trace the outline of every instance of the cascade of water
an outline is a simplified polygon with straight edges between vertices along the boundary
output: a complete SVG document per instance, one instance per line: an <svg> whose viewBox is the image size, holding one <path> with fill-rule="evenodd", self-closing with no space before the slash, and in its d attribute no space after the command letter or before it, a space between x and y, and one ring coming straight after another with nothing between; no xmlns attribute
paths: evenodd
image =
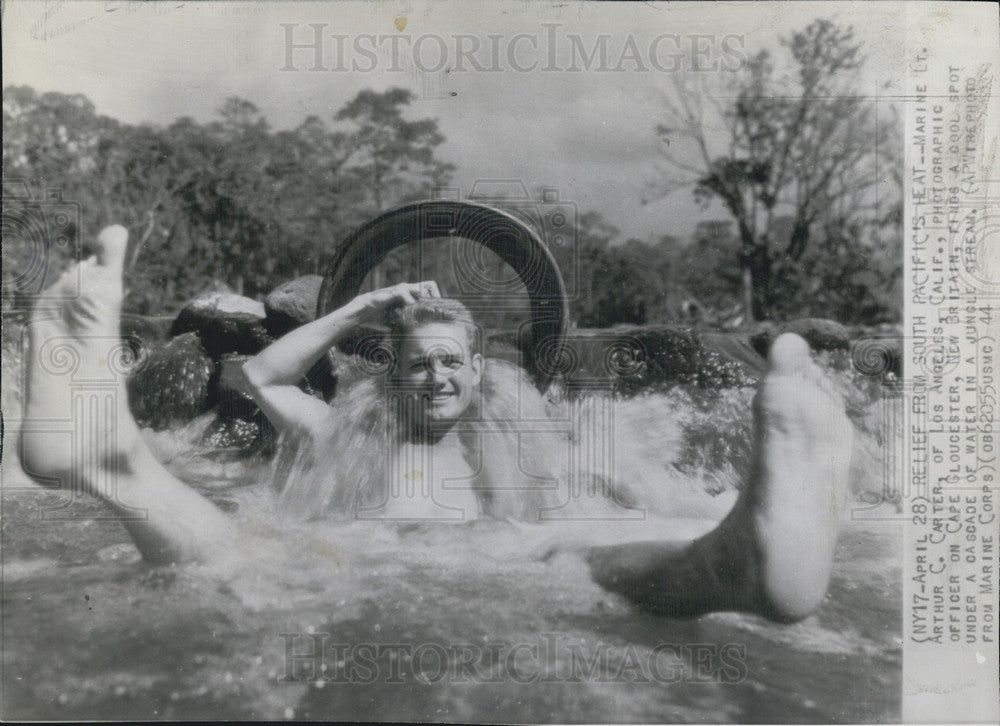
<svg viewBox="0 0 1000 726"><path fill-rule="evenodd" d="M471 471L469 486L478 494L481 512L496 518L531 522L592 517L639 518L646 509L669 515L712 516L725 510L725 506L705 504L709 498L700 483L678 473L672 465L681 448L681 430L662 400L619 400L606 393L586 394L569 402L555 403L538 392L523 369L503 360L488 359L481 388L472 416L457 425L463 454ZM404 412L381 378L366 377L348 384L331 404L341 415L332 416L325 435L309 442L282 439L271 469L271 482L286 513L299 518L347 519L387 501L391 478L414 468L401 462Z"/></svg>

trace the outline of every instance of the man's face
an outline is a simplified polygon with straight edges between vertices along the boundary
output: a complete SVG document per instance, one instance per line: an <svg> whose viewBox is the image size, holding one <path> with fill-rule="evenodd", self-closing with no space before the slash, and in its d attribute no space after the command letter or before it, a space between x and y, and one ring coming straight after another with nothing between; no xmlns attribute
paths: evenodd
<svg viewBox="0 0 1000 726"><path fill-rule="evenodd" d="M424 401L424 410L431 421L446 421L460 418L471 404L482 376L483 358L478 354L471 354L467 330L463 325L448 323L427 323L417 328L402 340L399 350L398 380L406 390L419 395Z"/></svg>

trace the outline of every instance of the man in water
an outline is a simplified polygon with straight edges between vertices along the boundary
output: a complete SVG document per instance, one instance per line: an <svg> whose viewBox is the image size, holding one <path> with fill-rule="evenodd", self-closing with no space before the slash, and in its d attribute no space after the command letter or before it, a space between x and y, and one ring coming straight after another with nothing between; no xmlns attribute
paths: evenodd
<svg viewBox="0 0 1000 726"><path fill-rule="evenodd" d="M530 459L541 443L539 435L519 437L516 427L506 425L528 410L543 418L544 400L536 391L522 389L517 367L504 361L483 359L479 330L464 304L442 297L434 281L414 284L402 284L360 295L343 307L284 336L242 366L242 389L253 398L289 445L309 462L283 474L282 503L286 511L308 517L340 517L402 521L468 521L481 517L535 519L542 508L559 506L552 493L537 482L558 477L525 478L516 464ZM317 359L365 323L385 320L389 325L389 347L380 342L380 352L391 361L381 389L369 375L344 387L335 408L300 390L296 385ZM484 433L477 424L489 422L494 431Z"/></svg>
<svg viewBox="0 0 1000 726"><path fill-rule="evenodd" d="M300 390L297 384L320 357L363 324L379 320L389 313L393 337L397 340L391 383L400 394L396 399L399 417L406 419L394 445L394 466L379 472L382 486L367 487L365 493L341 492L339 497L311 496L305 506L329 509L328 499L351 501L348 514L396 520L448 519L463 521L478 517L482 508L471 486L473 472L462 453L462 445L455 425L472 407L483 375L484 359L473 342L475 338L474 322L459 302L442 299L434 281L415 284L402 284L360 295L345 306L290 332L243 365L243 390L251 396L279 432L312 452L324 452L336 445L335 433L346 424L337 418L359 415L359 411L338 409ZM434 450L431 462L421 455L424 449ZM332 481L333 486L350 487L354 482ZM325 457L313 455L314 465ZM384 482L390 476L404 481Z"/></svg>
<svg viewBox="0 0 1000 726"><path fill-rule="evenodd" d="M744 610L780 620L798 620L813 611L825 596L846 492L852 431L840 404L824 393L804 340L790 335L776 339L769 356L769 370L754 403L755 431L753 465L735 508L715 529L697 540L652 542L577 548L598 583L649 610L665 615L692 616L715 610ZM50 436L22 430L22 467L42 485L83 488L118 513L144 558L152 564L196 560L223 566L254 550L260 534L248 531L166 470L152 455L128 409L123 379L113 408L94 412L75 449L54 447ZM46 346L56 339L78 358L77 374L107 376L109 341L117 340L127 231L116 225L103 230L97 238L96 255L66 273L50 290L47 298L65 298L57 317L37 309L30 326L25 421L72 420L76 393L46 360ZM367 316L395 305L419 307L419 300L439 297L435 285L421 282L362 295L343 308L292 332L246 365L246 380L267 416L279 427L316 438L336 411L298 391L294 384L320 355ZM483 362L464 323L428 321L412 325L399 347L399 376L423 393L412 445L449 447L450 424L463 418L481 381ZM477 508L474 491L452 491L455 507ZM81 295L62 294L71 291L78 278Z"/></svg>

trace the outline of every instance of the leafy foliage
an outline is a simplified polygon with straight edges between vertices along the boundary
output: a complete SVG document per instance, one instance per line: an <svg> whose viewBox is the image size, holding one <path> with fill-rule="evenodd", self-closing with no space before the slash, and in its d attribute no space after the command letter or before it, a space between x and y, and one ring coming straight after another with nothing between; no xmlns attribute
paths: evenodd
<svg viewBox="0 0 1000 726"><path fill-rule="evenodd" d="M687 172L698 201L719 200L732 216L740 243L736 258L741 273L743 302L748 320L779 316L800 304L832 278L850 278L852 283L833 288L839 295L833 306L843 309L862 289L868 314L884 317L899 314L899 299L887 310L894 279L870 279L871 289L856 274L883 250L887 256L897 254L901 244L901 182L897 172L902 147L896 118L878 120L879 106L856 91L857 75L865 60L852 29L826 20L817 20L783 40L793 69L788 73L778 72L769 50L760 51L724 89L707 88L704 78L675 77L674 95L665 99L668 121L657 126L658 135L686 137L692 144L693 162L675 155L667 157L673 169ZM776 234L776 224L782 218L788 222L787 235ZM715 131L720 124L724 130L721 137ZM734 99L725 105L719 98Z"/></svg>
<svg viewBox="0 0 1000 726"><path fill-rule="evenodd" d="M410 92L394 88L382 93L364 90L328 122L312 115L293 130L273 131L259 110L246 99L230 98L223 104L216 119L203 124L182 117L165 128L125 124L97 114L92 103L83 96L37 92L29 87L12 87L5 90L3 164L4 178L22 180L35 189L60 188L64 199L80 203L84 239L106 223L123 223L130 231L126 310L147 314L163 313L207 288L231 287L238 293L258 297L288 278L322 271L336 244L353 226L381 211L422 195L448 181L452 167L436 160L435 149L443 140L433 119L407 121L404 111L413 98ZM51 261L54 275L71 260L68 252Z"/></svg>
<svg viewBox="0 0 1000 726"><path fill-rule="evenodd" d="M697 200L720 200L732 219L701 222L691 240L617 241L621 233L598 213L581 210L572 244L552 249L572 291L571 319L581 327L670 322L729 328L758 317L832 316L846 323L897 321L901 310L901 161L896 119L877 120L875 106L852 89L864 58L851 30L820 19L784 40L793 73L780 73L770 52L760 51L721 95L677 73L674 97L666 99L668 118L656 130L664 136L687 136L695 159L669 157L674 169L660 179L660 192L678 185L676 170L686 171ZM107 223L118 222L130 228L126 311L165 315L205 289L228 289L259 299L277 284L302 275L322 273L337 244L352 228L397 205L423 198L449 182L454 169L435 155L444 139L435 120L410 117L413 94L405 89L364 90L328 118L310 116L294 129L274 130L253 103L239 98L226 99L215 118L204 123L181 117L166 127L127 124L99 115L90 101L80 94L40 93L26 86L5 89L3 163L4 180L21 180L37 191L55 188L81 208L83 240ZM368 286L433 276L447 289L456 289L454 254L496 280L509 276L498 257L439 240L398 248L374 270ZM507 289L487 306L485 325L510 327L510 311L525 308L524 290ZM30 253L10 244L4 248L5 280L30 263ZM51 281L70 260L73 250L52 248L47 280ZM714 128L726 129L721 142Z"/></svg>

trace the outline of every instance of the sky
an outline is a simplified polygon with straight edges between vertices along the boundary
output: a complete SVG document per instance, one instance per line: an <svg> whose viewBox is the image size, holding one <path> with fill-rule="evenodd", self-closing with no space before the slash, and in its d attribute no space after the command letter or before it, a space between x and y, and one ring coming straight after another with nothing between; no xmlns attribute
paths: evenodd
<svg viewBox="0 0 1000 726"><path fill-rule="evenodd" d="M580 213L596 209L627 237L649 240L690 234L699 220L727 217L719 206L700 209L687 186L663 195L664 148L686 159L694 152L682 139L662 139L655 131L675 74L694 71L709 84L718 83L746 57L768 47L781 57L778 38L820 16L854 25L869 60L858 90L880 100L898 92L906 12L900 3L646 3L508 2L484 3L382 1L361 3L104 2L9 0L3 6L3 84L87 95L100 113L128 122L166 124L185 115L202 122L213 117L225 98L236 94L255 103L274 128L292 128L311 114L329 118L362 88L408 87L417 95L410 116L436 118L446 140L437 153L456 166L454 183L464 198L478 180L516 180L532 192L556 188L561 201L576 204Z"/></svg>

